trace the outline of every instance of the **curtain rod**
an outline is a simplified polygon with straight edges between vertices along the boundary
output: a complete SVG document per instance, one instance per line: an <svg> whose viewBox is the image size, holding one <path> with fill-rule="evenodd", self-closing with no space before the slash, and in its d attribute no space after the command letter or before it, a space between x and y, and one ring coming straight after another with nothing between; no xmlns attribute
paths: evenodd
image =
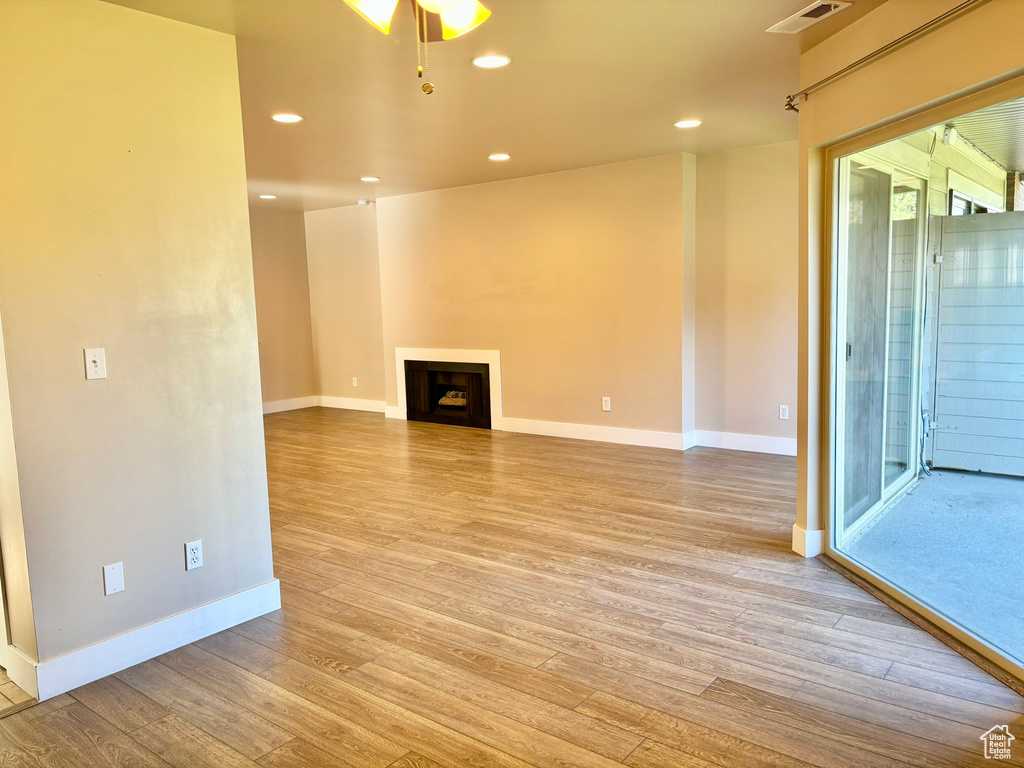
<svg viewBox="0 0 1024 768"><path fill-rule="evenodd" d="M786 97L785 110L799 112L798 103L801 99L806 101L811 93L906 44L912 40L974 7L989 1L987 0L966 0L966 1L882 47L850 64L836 72L804 89Z"/></svg>

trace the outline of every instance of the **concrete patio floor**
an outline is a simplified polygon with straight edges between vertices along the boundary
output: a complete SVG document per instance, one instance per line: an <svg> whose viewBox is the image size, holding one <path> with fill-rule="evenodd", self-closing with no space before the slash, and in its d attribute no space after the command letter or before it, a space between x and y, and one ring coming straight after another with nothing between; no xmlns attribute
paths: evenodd
<svg viewBox="0 0 1024 768"><path fill-rule="evenodd" d="M1024 661L1024 479L1020 478L936 469L931 476L922 476L917 486L889 509L847 547L848 555L956 622L1004 650L1019 661Z"/></svg>

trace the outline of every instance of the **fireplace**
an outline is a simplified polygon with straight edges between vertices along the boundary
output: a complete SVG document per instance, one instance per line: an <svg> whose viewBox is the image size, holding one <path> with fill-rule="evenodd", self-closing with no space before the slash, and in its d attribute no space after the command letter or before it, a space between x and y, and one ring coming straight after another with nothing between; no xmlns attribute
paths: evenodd
<svg viewBox="0 0 1024 768"><path fill-rule="evenodd" d="M489 368L487 364L405 360L405 367L407 420L491 429L491 417Z"/></svg>

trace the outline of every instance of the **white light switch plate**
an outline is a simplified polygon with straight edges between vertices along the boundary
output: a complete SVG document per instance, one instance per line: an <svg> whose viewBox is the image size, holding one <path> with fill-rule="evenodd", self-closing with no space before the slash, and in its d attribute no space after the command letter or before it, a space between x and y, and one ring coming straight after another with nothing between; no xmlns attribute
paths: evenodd
<svg viewBox="0 0 1024 768"><path fill-rule="evenodd" d="M602 397L602 410L605 412L611 412L611 397Z"/></svg>
<svg viewBox="0 0 1024 768"><path fill-rule="evenodd" d="M107 379L105 356L105 349L102 348L84 349L85 358L86 374L86 380L92 380Z"/></svg>
<svg viewBox="0 0 1024 768"><path fill-rule="evenodd" d="M123 563L119 562L114 564L103 567L104 587L104 593L108 596L124 591Z"/></svg>

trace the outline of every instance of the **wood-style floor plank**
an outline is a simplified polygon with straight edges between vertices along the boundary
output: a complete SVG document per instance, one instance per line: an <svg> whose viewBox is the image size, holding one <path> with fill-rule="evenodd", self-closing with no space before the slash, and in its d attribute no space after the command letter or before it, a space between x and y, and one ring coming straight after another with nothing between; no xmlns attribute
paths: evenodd
<svg viewBox="0 0 1024 768"><path fill-rule="evenodd" d="M136 729L131 735L134 740L175 768L256 768L257 764L176 715L169 715L164 718Z"/></svg>
<svg viewBox="0 0 1024 768"><path fill-rule="evenodd" d="M258 673L278 664L285 660L285 656L272 650L264 645L247 638L232 630L228 630L196 642L197 646L249 671Z"/></svg>
<svg viewBox="0 0 1024 768"><path fill-rule="evenodd" d="M256 759L294 738L294 734L286 731L246 708L245 703L219 696L205 687L153 660L133 667L118 674L116 678L251 759Z"/></svg>
<svg viewBox="0 0 1024 768"><path fill-rule="evenodd" d="M4 669L0 666L0 719L7 717L30 708L36 703L32 697L10 680Z"/></svg>
<svg viewBox="0 0 1024 768"><path fill-rule="evenodd" d="M546 668L599 689L587 702L615 700L617 706L634 710L660 712L688 722L727 734L741 741L751 743L822 768L884 768L905 763L823 737L808 733L799 723L781 723L763 715L753 714L653 682L639 683L634 676L599 664L561 654L545 664Z"/></svg>
<svg viewBox="0 0 1024 768"><path fill-rule="evenodd" d="M375 414L309 408L265 418L275 571L282 584L282 609L0 720L0 765L41 768L209 766L279 768L508 768L629 765L635 768L975 768L986 765L979 736L994 725L1006 724L1024 746L1024 699L816 560L799 559L788 548L795 503L795 462L792 458L702 448L680 452L392 421ZM1006 764L1024 766L1024 747Z"/></svg>
<svg viewBox="0 0 1024 768"><path fill-rule="evenodd" d="M108 677L72 691L69 695L123 732L130 732L163 718L169 714L167 707L159 704L141 692L114 677Z"/></svg>
<svg viewBox="0 0 1024 768"><path fill-rule="evenodd" d="M893 759L928 768L934 766L967 767L984 765L983 757L928 742L891 729L869 724L812 707L737 683L719 679L703 693L702 697L733 708L768 717L783 722L798 722L806 731L866 750L886 755Z"/></svg>
<svg viewBox="0 0 1024 768"><path fill-rule="evenodd" d="M602 694L590 698L579 707L578 711L591 714L595 717L631 730L642 736L684 753L700 762L724 766L742 765L757 768L768 766L779 768L803 768L807 763L719 731L674 717L668 714Z"/></svg>
<svg viewBox="0 0 1024 768"><path fill-rule="evenodd" d="M503 714L525 725L542 730L559 738L615 760L622 760L639 745L642 739L625 730L591 718L577 711L556 705L530 695L492 682L468 672L407 651L399 651L380 656L373 664L410 678L418 682L497 714Z"/></svg>
<svg viewBox="0 0 1024 768"><path fill-rule="evenodd" d="M326 766L347 765L347 763L341 763L332 755L302 739L297 738L261 758L257 763L264 768L314 768L318 766Z"/></svg>

